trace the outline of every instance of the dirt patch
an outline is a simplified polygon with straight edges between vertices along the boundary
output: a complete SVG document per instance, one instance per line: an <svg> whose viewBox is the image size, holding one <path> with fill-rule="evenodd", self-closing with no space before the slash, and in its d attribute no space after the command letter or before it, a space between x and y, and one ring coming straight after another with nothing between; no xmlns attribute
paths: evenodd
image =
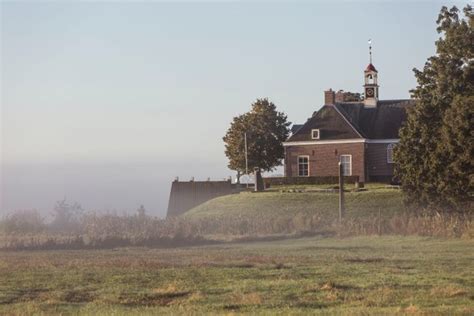
<svg viewBox="0 0 474 316"><path fill-rule="evenodd" d="M229 305L224 305L223 308L225 310L233 311L237 311L237 310L241 309L241 306L236 304L227 304Z"/></svg>
<svg viewBox="0 0 474 316"><path fill-rule="evenodd" d="M325 283L320 286L320 290L326 291L335 290L345 290L355 289L359 288L351 285L350 285L334 283L335 282L330 281Z"/></svg>
<svg viewBox="0 0 474 316"><path fill-rule="evenodd" d="M228 301L232 302L232 304L225 304L223 307L224 310L233 311L238 311L245 307L254 305L258 305L262 304L263 300L262 296L259 293L255 292L246 293L242 293L236 292L238 293L233 293L230 295L226 297L228 297Z"/></svg>
<svg viewBox="0 0 474 316"><path fill-rule="evenodd" d="M7 293L4 297L0 297L0 305L4 305L17 303L22 302L26 302L34 300L40 296L42 294L49 291L46 289L39 288L34 288L32 289L22 289L14 291Z"/></svg>
<svg viewBox="0 0 474 316"><path fill-rule="evenodd" d="M384 259L382 258L348 258L343 260L346 262L353 263L376 263L384 261Z"/></svg>
<svg viewBox="0 0 474 316"><path fill-rule="evenodd" d="M321 309L329 307L326 304L318 302L313 302L301 301L303 302L298 302L292 306L301 308L316 309Z"/></svg>
<svg viewBox="0 0 474 316"><path fill-rule="evenodd" d="M431 291L431 295L438 297L451 298L451 297L462 296L467 294L469 293L465 289L455 285L446 285L448 286L440 287L434 287Z"/></svg>
<svg viewBox="0 0 474 316"><path fill-rule="evenodd" d="M411 305L403 309L403 312L409 314L416 314L420 312L419 308L413 305Z"/></svg>
<svg viewBox="0 0 474 316"><path fill-rule="evenodd" d="M182 298L188 297L191 293L190 291L183 291L179 292L159 293L146 293L139 295L121 294L118 299L121 305L134 307L137 306L167 306L172 304L176 300Z"/></svg>
<svg viewBox="0 0 474 316"><path fill-rule="evenodd" d="M252 268L256 267L256 265L252 263L244 262L237 262L223 263L219 263L211 262L204 265L203 266L215 267L220 268Z"/></svg>
<svg viewBox="0 0 474 316"><path fill-rule="evenodd" d="M262 298L260 294L255 292L250 292L252 293L247 293L241 294L237 293L233 295L232 296L232 301L240 305L258 305L262 303Z"/></svg>
<svg viewBox="0 0 474 316"><path fill-rule="evenodd" d="M90 302L94 300L94 296L92 292L87 291L83 290L73 290L65 292L62 296L61 294L61 300L70 303L85 303Z"/></svg>

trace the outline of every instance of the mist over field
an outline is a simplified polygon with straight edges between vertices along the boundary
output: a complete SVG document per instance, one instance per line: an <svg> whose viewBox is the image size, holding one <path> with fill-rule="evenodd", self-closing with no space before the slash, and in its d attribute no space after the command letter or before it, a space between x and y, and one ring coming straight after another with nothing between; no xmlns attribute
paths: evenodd
<svg viewBox="0 0 474 316"><path fill-rule="evenodd" d="M6 164L2 166L1 201L0 216L12 211L22 209L36 209L46 216L50 214L56 202L65 198L70 202L79 202L85 211L92 210L102 212L111 211L133 213L140 205L144 205L149 215L164 217L166 213L171 183L178 174L184 181L192 176L204 180L208 177L220 179L219 175L230 173L223 168L201 161L194 161L194 168L185 169L178 166L184 162L177 160L173 162L167 161L146 162L84 163L53 163L35 164L31 163L15 164Z"/></svg>

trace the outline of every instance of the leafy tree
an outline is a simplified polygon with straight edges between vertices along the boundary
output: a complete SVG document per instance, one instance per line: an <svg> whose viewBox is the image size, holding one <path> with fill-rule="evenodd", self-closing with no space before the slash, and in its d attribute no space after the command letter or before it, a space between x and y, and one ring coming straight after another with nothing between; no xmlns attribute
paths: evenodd
<svg viewBox="0 0 474 316"><path fill-rule="evenodd" d="M359 102L364 100L363 96L359 93L355 92L357 93L346 91L348 92L344 92L344 101L347 102Z"/></svg>
<svg viewBox="0 0 474 316"><path fill-rule="evenodd" d="M146 216L146 208L145 210L144 205L139 205L141 206L137 209L136 213L137 211L137 216L140 218L145 218Z"/></svg>
<svg viewBox="0 0 474 316"><path fill-rule="evenodd" d="M46 226L44 219L41 215L37 210L19 210L5 216L0 222L0 232L11 233L39 233L45 230Z"/></svg>
<svg viewBox="0 0 474 316"><path fill-rule="evenodd" d="M266 99L258 99L253 103L250 111L234 118L229 129L223 139L225 143L225 153L229 160L229 169L238 171L238 175L245 172L245 147L244 136L245 132L247 136L248 160L248 170L251 171L257 167L264 171L272 171L276 166L280 165L284 156L284 149L282 144L288 137L290 132L289 127L291 123L287 121L287 116L282 112L278 112L274 104Z"/></svg>
<svg viewBox="0 0 474 316"><path fill-rule="evenodd" d="M68 232L75 232L79 230L80 226L80 221L82 216L84 212L80 204L76 202L69 204L64 198L63 200L56 202L53 212L53 219L50 226L53 231Z"/></svg>
<svg viewBox="0 0 474 316"><path fill-rule="evenodd" d="M474 95L469 96L458 96L454 99L451 107L446 111L443 122L441 133L440 152L447 163L443 178L439 185L439 190L442 196L447 200L449 204L456 205L459 199L465 200L469 199L469 194L473 192L474 184L474 164L473 160L474 154Z"/></svg>
<svg viewBox="0 0 474 316"><path fill-rule="evenodd" d="M397 162L396 174L401 181L407 201L420 204L444 207L455 207L469 200L473 191L473 140L472 121L474 86L474 17L471 6L466 6L464 10L465 18L459 17L459 11L456 7L442 8L437 21L437 31L443 35L436 43L437 55L428 58L423 70L413 69L419 85L411 92L416 101L416 106L409 112L407 122L400 132L401 141L395 150L395 158Z"/></svg>

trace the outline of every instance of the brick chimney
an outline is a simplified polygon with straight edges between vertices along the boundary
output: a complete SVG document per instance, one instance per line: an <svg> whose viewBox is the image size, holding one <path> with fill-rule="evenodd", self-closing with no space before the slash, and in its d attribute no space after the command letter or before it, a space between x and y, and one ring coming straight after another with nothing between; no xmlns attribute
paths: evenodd
<svg viewBox="0 0 474 316"><path fill-rule="evenodd" d="M330 90L324 91L324 98L325 96L324 104L327 105L334 105L335 103L335 91L332 90L332 89L328 89Z"/></svg>
<svg viewBox="0 0 474 316"><path fill-rule="evenodd" d="M340 103L345 102L345 92L343 90L339 90L338 92L337 90L335 97L335 101L336 103Z"/></svg>

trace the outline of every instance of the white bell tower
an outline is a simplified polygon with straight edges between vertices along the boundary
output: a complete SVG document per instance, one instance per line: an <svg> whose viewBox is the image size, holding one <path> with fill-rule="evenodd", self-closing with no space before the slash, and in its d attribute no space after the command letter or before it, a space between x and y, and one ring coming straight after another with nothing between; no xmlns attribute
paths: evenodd
<svg viewBox="0 0 474 316"><path fill-rule="evenodd" d="M369 64L366 68L364 72L364 105L367 107L376 107L379 98L379 94L378 87L379 89L377 78L378 80L378 72L372 63L372 51L371 40L369 40Z"/></svg>

